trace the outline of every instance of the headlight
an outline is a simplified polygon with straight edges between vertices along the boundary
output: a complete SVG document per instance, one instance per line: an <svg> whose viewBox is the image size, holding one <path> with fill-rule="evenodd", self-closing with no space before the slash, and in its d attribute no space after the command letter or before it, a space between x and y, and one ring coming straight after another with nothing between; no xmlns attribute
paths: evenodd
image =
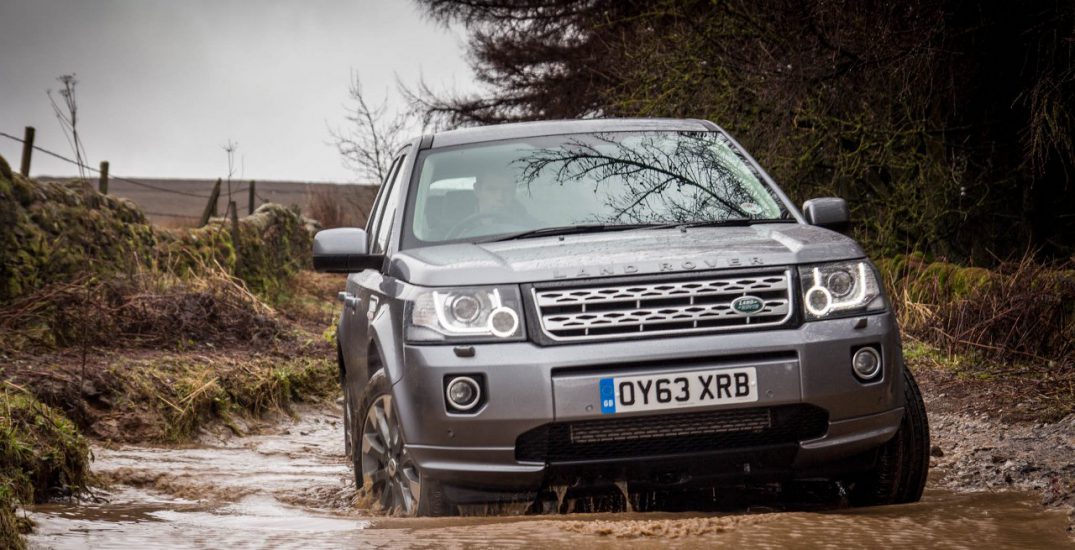
<svg viewBox="0 0 1075 550"><path fill-rule="evenodd" d="M510 286L478 287L419 289L407 303L405 334L407 341L423 343L471 341L499 341L523 339L522 304L518 287Z"/></svg>
<svg viewBox="0 0 1075 550"><path fill-rule="evenodd" d="M883 310L885 306L884 298L873 267L866 260L799 267L799 271L803 292L803 302L807 320L813 320Z"/></svg>

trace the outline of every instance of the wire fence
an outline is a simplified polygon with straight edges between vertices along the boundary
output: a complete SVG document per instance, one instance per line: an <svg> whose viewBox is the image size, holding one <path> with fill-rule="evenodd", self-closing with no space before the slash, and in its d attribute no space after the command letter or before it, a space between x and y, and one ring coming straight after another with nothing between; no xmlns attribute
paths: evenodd
<svg viewBox="0 0 1075 550"><path fill-rule="evenodd" d="M109 178L158 191L199 198L208 199L210 195L194 193L172 189L162 187L132 179L109 174ZM36 145L32 145L33 149L86 170L100 174L100 170L91 166L86 165L55 152ZM0 136L13 140L20 143L26 142L22 139L4 132L0 132Z"/></svg>
<svg viewBox="0 0 1075 550"><path fill-rule="evenodd" d="M167 188L130 178L118 176L109 173L108 178L141 187L157 191L196 198L209 199L211 195ZM35 150L55 158L69 163L85 170L99 174L102 172L97 168L86 165L63 155L33 144L30 146ZM198 219L198 216L194 216L153 212L145 211L146 214L179 218ZM0 131L0 136L25 145L27 141L16 136ZM249 190L248 186L232 190L231 194L238 194ZM262 202L271 202L267 198L255 191L255 197Z"/></svg>

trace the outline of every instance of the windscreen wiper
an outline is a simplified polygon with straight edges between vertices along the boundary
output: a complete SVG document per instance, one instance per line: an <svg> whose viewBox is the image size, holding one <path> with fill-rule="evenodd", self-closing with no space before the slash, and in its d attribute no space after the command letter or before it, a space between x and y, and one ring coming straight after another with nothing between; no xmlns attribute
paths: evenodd
<svg viewBox="0 0 1075 550"><path fill-rule="evenodd" d="M541 228L519 232L491 239L483 242L497 242L549 236L574 234L593 233L609 231L617 231L651 227L655 224L582 224L548 227Z"/></svg>
<svg viewBox="0 0 1075 550"><path fill-rule="evenodd" d="M678 228L712 227L745 226L758 224L781 223L796 223L795 220L782 218L772 219L735 218L730 219L672 223L656 225L651 225L650 228L655 229Z"/></svg>

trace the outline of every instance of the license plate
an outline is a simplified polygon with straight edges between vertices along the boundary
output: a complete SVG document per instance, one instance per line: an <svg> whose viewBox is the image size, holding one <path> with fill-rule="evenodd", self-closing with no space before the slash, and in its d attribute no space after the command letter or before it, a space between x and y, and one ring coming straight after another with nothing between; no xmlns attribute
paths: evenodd
<svg viewBox="0 0 1075 550"><path fill-rule="evenodd" d="M747 367L682 373L604 378L599 381L601 409L603 414L670 409L710 405L729 404L758 401L758 392L755 367Z"/></svg>

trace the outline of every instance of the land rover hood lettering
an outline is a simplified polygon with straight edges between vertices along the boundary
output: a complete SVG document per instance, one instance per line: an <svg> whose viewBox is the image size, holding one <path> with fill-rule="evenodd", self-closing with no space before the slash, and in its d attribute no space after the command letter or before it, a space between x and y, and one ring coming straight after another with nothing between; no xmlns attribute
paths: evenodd
<svg viewBox="0 0 1075 550"><path fill-rule="evenodd" d="M696 228L684 233L675 230L633 231L573 236L561 241L554 237L481 244L459 243L405 250L391 259L391 275L411 284L435 286L520 283L591 278L637 276L733 269L755 269L800 264L837 259L856 259L864 256L862 249L849 238L812 226L790 224L778 228L774 226ZM793 233L795 242L803 244L792 250L774 236L779 233Z"/></svg>

